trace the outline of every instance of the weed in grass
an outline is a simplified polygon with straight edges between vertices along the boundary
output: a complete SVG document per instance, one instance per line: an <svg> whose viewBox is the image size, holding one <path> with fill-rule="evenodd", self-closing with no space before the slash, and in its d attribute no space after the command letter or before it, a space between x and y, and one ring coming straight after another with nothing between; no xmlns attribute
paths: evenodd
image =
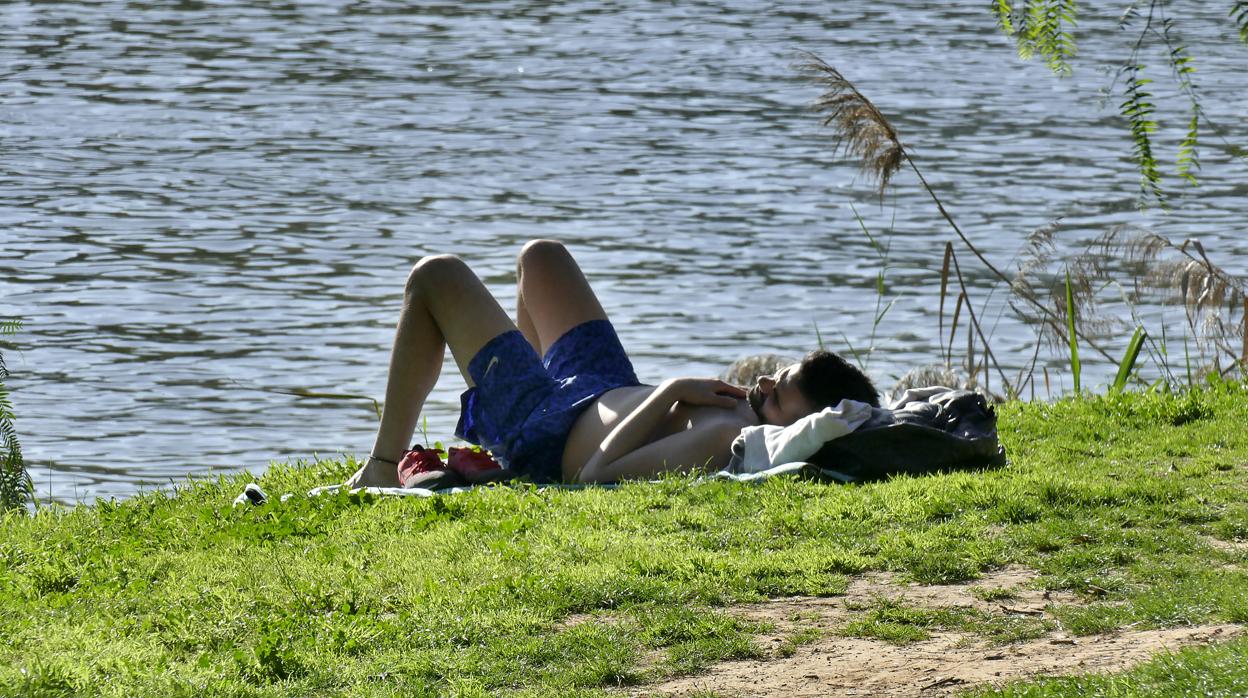
<svg viewBox="0 0 1248 698"><path fill-rule="evenodd" d="M845 636L880 639L896 645L903 645L927 639L929 635L924 627L888 621L870 620L857 620L846 625L842 632Z"/></svg>
<svg viewBox="0 0 1248 698"><path fill-rule="evenodd" d="M968 619L963 628L974 637L983 638L994 644L1005 644L1019 642L1041 638L1053 630L1053 623L1036 617L1012 615L991 615Z"/></svg>
<svg viewBox="0 0 1248 698"><path fill-rule="evenodd" d="M1130 608L1123 605L1100 602L1086 605L1055 605L1051 610L1060 628L1074 635L1090 635L1111 632L1136 620Z"/></svg>
<svg viewBox="0 0 1248 698"><path fill-rule="evenodd" d="M877 638L894 644L903 645L929 638L927 630L934 627L956 627L963 624L966 617L964 612L950 609L930 609L907 606L893 599L879 597L874 600L865 616L851 621L841 630L841 634L852 637Z"/></svg>
<svg viewBox="0 0 1248 698"><path fill-rule="evenodd" d="M83 682L68 669L60 664L36 658L24 664L17 670L20 677L17 681L0 683L0 688L4 688L4 695L29 696L40 698L74 698L82 694Z"/></svg>
<svg viewBox="0 0 1248 698"><path fill-rule="evenodd" d="M1227 505L1224 509L1221 517L1214 526L1212 531L1217 538L1226 541L1248 541L1248 506L1237 502Z"/></svg>
<svg viewBox="0 0 1248 698"><path fill-rule="evenodd" d="M752 636L765 630L765 625L740 619L708 609L647 607L634 610L635 621L642 630L641 641L653 649L667 648L666 658L656 669L658 676L688 673L701 669L713 662L728 659L754 658L763 656L762 650L752 641Z"/></svg>
<svg viewBox="0 0 1248 698"><path fill-rule="evenodd" d="M278 622L267 627L263 627L258 630L255 642L247 649L240 649L235 652L234 659L242 675L258 684L266 684L306 675L309 669L301 659L294 645L293 638L304 635L292 623Z"/></svg>
<svg viewBox="0 0 1248 698"><path fill-rule="evenodd" d="M781 657L790 657L794 655L799 647L813 643L823 638L825 634L823 631L817 628L804 628L796 631L785 637L776 649L776 654Z"/></svg>
<svg viewBox="0 0 1248 698"><path fill-rule="evenodd" d="M994 587L972 586L969 592L975 597L984 601L995 601L1015 599L1018 598L1018 594L1014 589L1002 587Z"/></svg>

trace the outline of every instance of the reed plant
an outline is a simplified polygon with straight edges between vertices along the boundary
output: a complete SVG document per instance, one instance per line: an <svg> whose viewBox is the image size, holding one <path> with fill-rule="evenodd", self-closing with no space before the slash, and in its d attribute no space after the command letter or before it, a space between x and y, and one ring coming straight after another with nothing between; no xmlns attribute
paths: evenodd
<svg viewBox="0 0 1248 698"><path fill-rule="evenodd" d="M990 260L956 222L883 112L840 72L812 53L805 53L797 68L824 90L812 106L835 136L833 151L858 159L862 173L875 182L881 199L896 173L904 168L913 173L957 238L945 244L940 276L938 335L945 365L953 364L955 340L963 322L966 347L963 362L971 384L982 374L985 391L991 374L997 375L1006 398L1020 398L1029 387L1034 396L1037 363L1042 345L1067 351L1076 394L1082 390L1080 346L1119 368L1112 387L1121 391L1138 371L1138 359L1143 348L1158 367L1160 377L1152 386L1174 388L1184 385L1170 365L1163 341L1159 345L1145 328L1140 307L1181 307L1185 321L1184 336L1194 338L1196 357L1187 359L1186 386L1207 375L1223 376L1243 368L1248 357L1248 295L1243 282L1214 263L1200 240L1188 239L1178 244L1150 231L1134 227L1114 227L1066 257L1058 254L1055 236L1060 227L1055 221L1030 233L1011 274ZM1012 377L998 359L984 321L987 299L976 309L961 260L966 254L995 280L989 298L1001 287L1007 289L1009 306L1020 320L1037 331L1036 351ZM1131 334L1121 357L1111 353L1108 343ZM946 331L946 308L951 319ZM876 327L884 316L875 314Z"/></svg>
<svg viewBox="0 0 1248 698"><path fill-rule="evenodd" d="M1053 240L1057 226L1048 226L1030 235L1011 289L1036 298L1050 298L1050 307L1063 317L1068 332L1056 334L1054 325L1022 303L1011 303L1017 316L1038 329L1040 341L1052 346L1067 346L1070 325L1076 324L1096 336L1129 336L1112 388L1124 388L1142 352L1146 353L1157 368L1159 382L1175 389L1214 374L1224 377L1241 370L1248 355L1248 346L1245 342L1245 303L1248 296L1243 282L1213 262L1200 240L1189 239L1177 244L1149 230L1128 226L1116 227L1073 250L1070 255L1059 255ZM1179 309L1185 348L1183 371L1173 368L1165 344L1167 335L1165 317L1146 320L1142 315L1142 307ZM1069 294L1066 284L1057 285L1058 269L1069 275ZM1146 328L1149 323L1160 326L1160 342Z"/></svg>

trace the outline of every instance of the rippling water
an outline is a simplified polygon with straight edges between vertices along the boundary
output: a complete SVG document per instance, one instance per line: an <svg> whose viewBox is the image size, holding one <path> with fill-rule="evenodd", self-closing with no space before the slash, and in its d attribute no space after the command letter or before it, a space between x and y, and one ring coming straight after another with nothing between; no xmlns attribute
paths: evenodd
<svg viewBox="0 0 1248 698"><path fill-rule="evenodd" d="M367 451L375 424L371 401L290 396L290 390L382 396L390 336L406 271L422 254L448 252L465 256L510 308L514 254L528 237L559 237L572 247L611 313L644 381L680 374L714 374L740 355L769 350L797 356L814 343L816 323L831 345L870 345L878 261L850 206L891 246L886 277L896 303L878 330L870 368L884 387L911 366L937 359L934 300L947 228L913 179L904 175L883 205L850 164L839 161L806 106L817 93L790 68L796 48L814 50L840 69L888 112L960 224L994 258L1007 263L1029 230L1061 216L1070 241L1087 240L1116 223L1145 221L1171 237L1201 236L1233 270L1245 261L1245 166L1232 162L1228 143L1207 139L1203 183L1164 218L1135 212L1136 181L1121 124L1096 95L1110 80L1094 66L1125 49L1109 19L1082 24L1084 62L1073 80L1055 81L1043 66L1019 63L980 2L560 3L485 2L414 7L406 2L83 2L9 2L0 7L0 315L21 315L27 326L6 349L23 443L41 498L72 500L121 495L192 475L263 467L271 460ZM1208 110L1233 143L1248 130L1244 48L1218 9L1187 22ZM452 368L427 407L430 438L450 437L460 388ZM1031 355L1032 333L1005 315L994 340L1005 355Z"/></svg>

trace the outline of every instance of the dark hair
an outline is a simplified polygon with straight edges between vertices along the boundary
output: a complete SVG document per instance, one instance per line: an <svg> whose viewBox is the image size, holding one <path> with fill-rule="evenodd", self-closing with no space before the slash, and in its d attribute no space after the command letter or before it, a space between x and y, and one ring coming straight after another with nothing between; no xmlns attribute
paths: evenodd
<svg viewBox="0 0 1248 698"><path fill-rule="evenodd" d="M811 352L802 359L795 381L798 389L818 410L837 405L842 399L848 399L879 407L878 391L868 376L833 352L820 349Z"/></svg>

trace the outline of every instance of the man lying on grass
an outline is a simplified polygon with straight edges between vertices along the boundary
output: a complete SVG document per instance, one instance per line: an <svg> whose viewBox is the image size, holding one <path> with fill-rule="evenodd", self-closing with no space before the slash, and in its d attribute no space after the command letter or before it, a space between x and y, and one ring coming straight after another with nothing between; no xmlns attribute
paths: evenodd
<svg viewBox="0 0 1248 698"><path fill-rule="evenodd" d="M351 487L417 485L445 470L434 452L408 448L423 404L438 378L448 345L467 385L456 435L489 451L514 473L537 482L604 482L651 477L667 471L719 470L729 462L731 444L743 427L764 424L786 425L846 398L878 406L877 391L868 377L832 352L817 351L771 376L761 377L750 390L711 378L674 378L655 386L641 384L607 316L574 259L561 243L539 239L525 245L517 260L517 319L514 324L476 275L457 257L444 255L421 258L409 275L391 357L382 419L370 458L345 484ZM451 449L451 468L464 473L480 469L481 455L466 449Z"/></svg>

